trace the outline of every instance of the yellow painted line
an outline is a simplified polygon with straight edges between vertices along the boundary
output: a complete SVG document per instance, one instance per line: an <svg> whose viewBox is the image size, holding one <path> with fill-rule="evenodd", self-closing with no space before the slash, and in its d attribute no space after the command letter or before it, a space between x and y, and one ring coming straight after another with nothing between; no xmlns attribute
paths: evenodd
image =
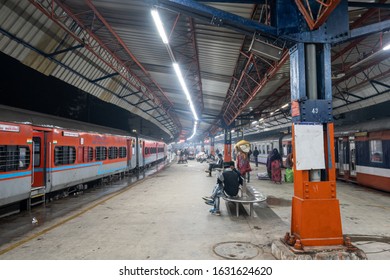
<svg viewBox="0 0 390 280"><path fill-rule="evenodd" d="M143 179L131 185L104 199L96 203L76 214L69 217L50 227L43 230L15 243L4 249L0 251L0 255L2 255L28 242L64 224L71 220L72 220L78 217L94 208L111 199L129 190L133 187L134 187L148 178L152 178L154 174L151 176Z"/></svg>

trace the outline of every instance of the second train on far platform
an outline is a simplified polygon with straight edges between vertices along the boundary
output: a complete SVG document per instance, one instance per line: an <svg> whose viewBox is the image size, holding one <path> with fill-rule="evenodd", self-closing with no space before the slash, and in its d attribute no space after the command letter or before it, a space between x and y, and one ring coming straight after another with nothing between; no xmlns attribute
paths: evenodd
<svg viewBox="0 0 390 280"><path fill-rule="evenodd" d="M336 173L337 179L356 183L360 185L383 191L390 192L390 118L375 120L349 125L336 126L334 136ZM272 149L277 148L281 155L284 163L287 156L292 150L292 137L290 133L277 131L273 136L264 137L261 132L256 134L247 135L245 139L250 141L252 152L256 146L259 151L258 159L259 163L266 163L267 157L269 153ZM223 143L219 141L215 143L215 149L223 150ZM235 143L235 137L231 140ZM251 160L254 161L252 154Z"/></svg>

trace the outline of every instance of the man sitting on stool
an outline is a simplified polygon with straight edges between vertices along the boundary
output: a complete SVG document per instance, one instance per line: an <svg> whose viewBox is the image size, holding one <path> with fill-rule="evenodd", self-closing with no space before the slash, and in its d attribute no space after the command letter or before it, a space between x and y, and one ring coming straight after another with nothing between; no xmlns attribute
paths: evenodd
<svg viewBox="0 0 390 280"><path fill-rule="evenodd" d="M216 162L215 163L211 163L209 164L209 168L204 171L210 174L208 175L211 176L212 169L215 168L222 168L223 162L222 154L218 154L218 158Z"/></svg>
<svg viewBox="0 0 390 280"><path fill-rule="evenodd" d="M220 207L219 209L220 201L220 197L224 195L231 197L237 196L239 189L239 185L243 185L243 179L240 174L238 170L235 169L233 160L225 163L223 174L221 172L217 178L217 183L213 190L211 197L202 197L205 201L206 204L215 206L211 210L210 208L210 213L215 215L220 216Z"/></svg>

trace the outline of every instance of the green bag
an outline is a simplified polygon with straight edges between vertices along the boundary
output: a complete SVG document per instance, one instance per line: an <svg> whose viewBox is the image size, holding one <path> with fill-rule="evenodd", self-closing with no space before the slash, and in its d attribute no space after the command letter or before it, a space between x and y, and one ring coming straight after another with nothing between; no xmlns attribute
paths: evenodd
<svg viewBox="0 0 390 280"><path fill-rule="evenodd" d="M285 181L289 183L293 183L294 179L294 173L292 169L291 168L287 168L285 171Z"/></svg>

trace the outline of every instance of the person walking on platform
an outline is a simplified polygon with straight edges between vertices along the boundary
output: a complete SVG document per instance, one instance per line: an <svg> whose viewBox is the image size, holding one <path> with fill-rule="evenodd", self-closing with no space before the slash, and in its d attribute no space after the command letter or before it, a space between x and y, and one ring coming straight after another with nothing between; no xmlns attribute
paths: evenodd
<svg viewBox="0 0 390 280"><path fill-rule="evenodd" d="M236 151L237 149L237 168L240 173L243 177L247 179L247 182L251 181L250 180L250 171L252 171L249 161L248 152L249 154L250 148L250 144L249 142L245 140L240 140L235 146Z"/></svg>
<svg viewBox="0 0 390 280"><path fill-rule="evenodd" d="M276 148L274 148L267 159L267 171L269 176L272 181L276 183L276 182L281 183L281 172L282 160L281 156Z"/></svg>
<svg viewBox="0 0 390 280"><path fill-rule="evenodd" d="M212 169L217 168L222 168L223 163L223 159L222 154L218 154L218 158L216 162L214 163L210 163L208 169L205 170L205 172L209 173L210 178L211 176Z"/></svg>
<svg viewBox="0 0 390 280"><path fill-rule="evenodd" d="M256 167L258 167L258 158L259 152L256 146L254 152L253 150L253 154L255 161Z"/></svg>
<svg viewBox="0 0 390 280"><path fill-rule="evenodd" d="M206 204L214 206L209 212L214 215L220 216L220 197L224 195L229 197L233 197L237 196L239 189L239 185L243 185L243 179L241 175L237 169L235 169L233 161L225 163L224 170L217 178L217 182L214 188L210 197L202 197L205 201Z"/></svg>

